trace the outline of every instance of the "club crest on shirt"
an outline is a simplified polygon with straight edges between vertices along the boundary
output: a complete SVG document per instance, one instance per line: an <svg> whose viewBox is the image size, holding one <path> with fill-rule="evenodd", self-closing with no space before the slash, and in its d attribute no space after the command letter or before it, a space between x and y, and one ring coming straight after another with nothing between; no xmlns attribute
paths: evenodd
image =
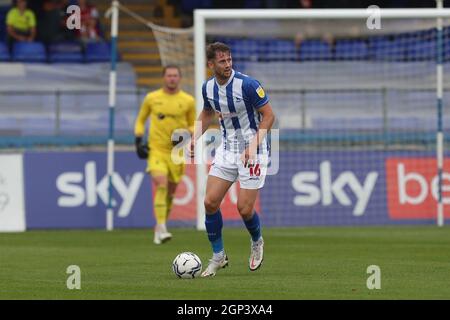
<svg viewBox="0 0 450 320"><path fill-rule="evenodd" d="M257 93L260 98L264 98L265 97L265 93L262 87L260 85L256 90Z"/></svg>

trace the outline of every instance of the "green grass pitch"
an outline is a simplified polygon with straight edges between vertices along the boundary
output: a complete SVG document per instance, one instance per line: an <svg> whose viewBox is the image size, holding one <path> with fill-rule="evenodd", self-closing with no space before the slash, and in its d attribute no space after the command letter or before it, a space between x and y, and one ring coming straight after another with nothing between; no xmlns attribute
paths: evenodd
<svg viewBox="0 0 450 320"><path fill-rule="evenodd" d="M265 260L260 270L251 273L248 268L248 258L250 247L249 235L244 228L224 228L224 242L230 261L230 266L219 271L215 278L185 280L176 278L171 269L172 260L179 252L192 251L199 255L204 267L211 255L210 246L205 233L189 229L171 229L175 237L169 242L160 246L153 245L151 230L85 231L32 231L14 234L0 234L0 299L232 299L432 299L450 299L450 231L448 227L423 226L419 227L342 227L264 228L263 233L265 240ZM81 267L81 290L68 290L65 283L70 275L65 271L70 264ZM368 290L366 283L369 276L366 268L371 265L378 265L381 270L381 289Z"/></svg>

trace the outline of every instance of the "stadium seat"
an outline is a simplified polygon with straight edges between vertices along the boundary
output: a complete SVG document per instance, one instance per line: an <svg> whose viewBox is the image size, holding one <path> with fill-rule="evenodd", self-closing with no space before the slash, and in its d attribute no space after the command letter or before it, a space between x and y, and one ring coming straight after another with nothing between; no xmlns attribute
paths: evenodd
<svg viewBox="0 0 450 320"><path fill-rule="evenodd" d="M12 57L14 61L25 62L46 62L47 58L44 44L37 42L16 42L13 46L13 57Z"/></svg>
<svg viewBox="0 0 450 320"><path fill-rule="evenodd" d="M0 42L0 61L6 61L10 60L10 55L7 47L5 43Z"/></svg>
<svg viewBox="0 0 450 320"><path fill-rule="evenodd" d="M373 59L377 60L386 61L401 61L405 60L406 56L406 39L404 38L390 39L383 37L381 38L375 38L369 40L370 55Z"/></svg>
<svg viewBox="0 0 450 320"><path fill-rule="evenodd" d="M320 40L306 40L301 43L300 48L300 60L326 60L332 58L332 53L331 46L326 41Z"/></svg>
<svg viewBox="0 0 450 320"><path fill-rule="evenodd" d="M264 53L260 55L262 60L273 61L296 61L299 57L297 48L294 41L288 40L281 40L271 40L267 41L267 45L264 49Z"/></svg>
<svg viewBox="0 0 450 320"><path fill-rule="evenodd" d="M110 45L108 43L104 42L98 42L94 43L88 43L86 47L86 62L106 62L110 61L111 53Z"/></svg>
<svg viewBox="0 0 450 320"><path fill-rule="evenodd" d="M53 44L49 46L49 62L54 63L62 62L67 63L83 63L84 59L81 46L78 42L62 42L60 43Z"/></svg>
<svg viewBox="0 0 450 320"><path fill-rule="evenodd" d="M362 40L337 40L335 46L335 58L338 60L362 60L367 59L369 53L367 43Z"/></svg>
<svg viewBox="0 0 450 320"><path fill-rule="evenodd" d="M252 39L237 39L229 42L227 44L231 46L232 50L232 55L236 60L245 61L257 61L259 56L259 48L261 45L260 40Z"/></svg>
<svg viewBox="0 0 450 320"><path fill-rule="evenodd" d="M421 40L412 42L407 45L407 60L412 61L435 60L437 53L437 46L436 41L419 41Z"/></svg>

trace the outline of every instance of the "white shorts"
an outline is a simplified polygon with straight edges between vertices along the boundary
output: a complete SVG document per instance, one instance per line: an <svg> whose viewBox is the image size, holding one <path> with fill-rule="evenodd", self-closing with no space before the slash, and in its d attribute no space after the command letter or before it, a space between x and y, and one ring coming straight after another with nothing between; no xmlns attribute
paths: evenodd
<svg viewBox="0 0 450 320"><path fill-rule="evenodd" d="M264 185L267 171L268 157L267 155L258 155L254 165L250 166L244 167L244 163L240 160L240 155L223 149L224 148L217 148L215 156L209 171L209 175L221 178L231 182L235 182L237 178L240 183L240 187L243 189L261 189Z"/></svg>

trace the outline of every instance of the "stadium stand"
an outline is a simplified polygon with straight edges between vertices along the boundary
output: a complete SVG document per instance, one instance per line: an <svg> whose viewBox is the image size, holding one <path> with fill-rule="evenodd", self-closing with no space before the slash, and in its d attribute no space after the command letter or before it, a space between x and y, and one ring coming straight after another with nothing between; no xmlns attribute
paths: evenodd
<svg viewBox="0 0 450 320"><path fill-rule="evenodd" d="M0 42L0 61L6 61L10 60L10 56L9 51L5 43Z"/></svg>
<svg viewBox="0 0 450 320"><path fill-rule="evenodd" d="M118 41L118 46L122 60L132 64L137 75L137 85L151 89L155 89L160 86L161 62L157 44L152 32L148 27L132 18L125 15L121 15L120 22L120 35ZM159 25L178 28L183 26L178 7L181 2L170 0L147 1L141 0L128 0L125 4L127 8L137 13L145 19ZM98 0L96 5L100 12L105 12L112 3L108 0ZM108 35L111 21L100 14L100 19L105 30L106 39Z"/></svg>
<svg viewBox="0 0 450 320"><path fill-rule="evenodd" d="M436 51L436 40L424 40L419 42L412 42L407 45L406 51L406 56L408 60L414 60L418 61L425 60L433 60L436 56L437 52Z"/></svg>
<svg viewBox="0 0 450 320"><path fill-rule="evenodd" d="M48 51L49 53L49 62L54 63L60 62L64 63L64 62L68 63L72 62L73 63L80 63L84 62L84 58L82 49L81 45L77 42L63 42L61 43L51 44Z"/></svg>
<svg viewBox="0 0 450 320"><path fill-rule="evenodd" d="M373 83L372 94L325 92L314 92L313 88L332 87L336 83L347 83L349 87L358 87L360 71L378 67L371 62L387 63L392 71L392 80L402 67L394 62L404 61L403 68L420 69L433 74L436 51L435 30L426 30L379 37L325 40L319 39L297 42L293 39L253 39L223 37L215 39L228 43L232 48L235 68L252 75L273 87L288 88L292 84L312 91L305 94L293 92L291 101L302 101L309 105L315 105L315 109L308 114L307 124L317 130L347 128L378 128L384 124L379 114L370 116L358 108L361 104L379 106L384 103L391 113L393 124L406 130L417 125L417 121L425 123L421 127L432 128L434 122L428 118L426 113L421 117L401 117L405 114L399 107L406 98L413 105L414 101L433 100L422 95L433 95L429 92L387 93ZM110 51L109 41L89 43L85 46L73 41L65 41L46 45L38 42L16 44L10 55L4 42L0 41L0 61L23 62L19 67L3 63L0 90L5 91L23 87L42 91L25 97L14 93L7 97L1 97L2 106L17 110L30 104L37 104L47 109L35 108L36 123L32 124L20 113L2 111L0 131L34 135L82 135L89 132L97 136L105 132L103 128L95 127L101 117L105 116L99 108L105 107L108 93L86 94L84 99L79 93L84 90L105 91L108 87ZM122 16L119 43L119 51L122 58L119 90L125 91L119 95L117 130L125 135L130 135L135 109L144 93L136 90L138 86L155 87L159 85L161 68L157 46L150 29ZM283 105L284 110L280 110L280 119L287 129L292 122L292 128L298 127L297 106L284 106L282 94L274 93L274 105ZM353 118L336 121L328 116L326 109L329 99L337 101L356 101L354 105L343 105L338 107L348 109ZM179 26L174 9L173 1L157 1L163 9L163 17L156 21L169 26ZM271 79L260 73L261 63L270 63L270 68L278 68L286 73L286 82L270 83ZM151 20L154 16L155 4L134 0L126 4ZM211 7L212 1L208 0L182 1L185 10L195 7ZM98 1L97 5L101 17L110 4L110 1ZM446 42L445 60L450 61L450 46ZM313 67L319 75L316 79L308 78ZM340 70L340 79L336 79L331 70ZM8 9L3 7L0 11L0 22L5 13ZM100 20L108 31L109 25L108 20ZM430 105L422 110L431 110L435 105ZM445 28L446 40L450 30ZM364 83L371 83L370 79L364 79ZM56 115L55 110L60 110L60 115ZM88 109L79 108L84 104ZM354 95L348 100L347 95ZM348 67L350 61L353 67Z"/></svg>
<svg viewBox="0 0 450 320"><path fill-rule="evenodd" d="M37 42L15 42L12 51L12 60L18 62L46 62L47 60L46 49L43 43Z"/></svg>
<svg viewBox="0 0 450 320"><path fill-rule="evenodd" d="M406 47L403 42L405 41L401 38L391 39L384 37L374 38L370 39L369 43L372 57L376 60L382 60L401 61L405 60L406 56Z"/></svg>
<svg viewBox="0 0 450 320"><path fill-rule="evenodd" d="M110 60L111 51L110 46L108 43L102 42L91 42L93 43L88 43L86 46L86 62L106 62Z"/></svg>
<svg viewBox="0 0 450 320"><path fill-rule="evenodd" d="M109 74L109 63L61 63L56 64L40 63L18 63L1 65L0 80L0 136L0 147L11 146L25 146L36 143L42 144L47 143L51 144L55 141L64 144L93 143L106 137L108 123L107 118ZM121 62L117 66L119 75L117 85L118 91L116 117L115 123L119 139L128 137L132 135L133 122L139 105L146 91L139 92L136 88L136 76L130 64Z"/></svg>
<svg viewBox="0 0 450 320"><path fill-rule="evenodd" d="M335 58L338 60L343 60L347 59L356 60L360 60L367 59L369 54L368 46L366 42L362 40L337 40L335 46Z"/></svg>
<svg viewBox="0 0 450 320"><path fill-rule="evenodd" d="M299 54L298 49L293 41L285 40L269 40L266 44L264 50L265 54L262 55L269 61L275 61L279 60L290 61L294 61L298 60L298 56Z"/></svg>

